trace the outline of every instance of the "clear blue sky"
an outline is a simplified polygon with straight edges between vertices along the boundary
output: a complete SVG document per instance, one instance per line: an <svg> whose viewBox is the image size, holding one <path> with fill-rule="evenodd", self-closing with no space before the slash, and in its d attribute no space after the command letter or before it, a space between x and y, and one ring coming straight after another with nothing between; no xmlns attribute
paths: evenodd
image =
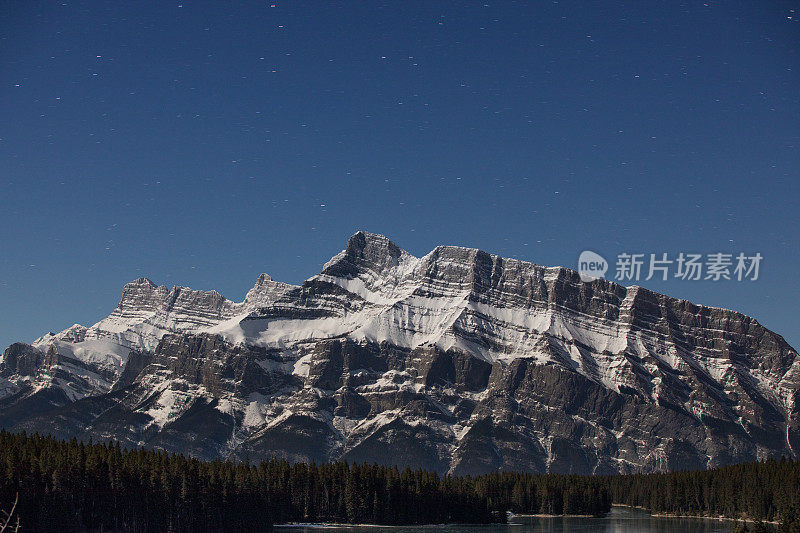
<svg viewBox="0 0 800 533"><path fill-rule="evenodd" d="M177 1L65 2L3 2L0 15L0 345L80 323L90 325L115 308L123 283L144 275L161 284L213 289L239 301L261 271L293 284L314 275L358 228L384 234L418 256L441 244L465 245L542 264L575 267L579 252L589 248L613 260L618 253L762 253L761 276L756 282L640 281L640 285L700 303L739 310L755 317L799 348L800 53L800 2L582 2L251 2L245 3Z"/></svg>

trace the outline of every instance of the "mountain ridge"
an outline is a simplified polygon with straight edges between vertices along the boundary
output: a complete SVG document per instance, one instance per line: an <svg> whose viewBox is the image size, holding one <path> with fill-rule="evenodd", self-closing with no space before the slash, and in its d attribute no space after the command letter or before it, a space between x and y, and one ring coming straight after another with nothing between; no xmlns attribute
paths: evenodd
<svg viewBox="0 0 800 533"><path fill-rule="evenodd" d="M299 285L281 283L262 273L241 303L228 300L215 291L159 286L144 277L125 285L120 303L108 317L89 327L78 326L6 349L0 364L0 425L33 430L43 425L42 412L61 420L65 435L82 434L212 457L238 455L304 460L393 458L405 464L468 474L509 467L543 471L603 473L701 467L779 455L797 456L800 442L800 359L783 338L746 315L726 309L700 306L638 287L625 287L602 278L583 283L576 271L505 258L476 249L442 245L417 258L384 236L359 231L319 272Z"/></svg>

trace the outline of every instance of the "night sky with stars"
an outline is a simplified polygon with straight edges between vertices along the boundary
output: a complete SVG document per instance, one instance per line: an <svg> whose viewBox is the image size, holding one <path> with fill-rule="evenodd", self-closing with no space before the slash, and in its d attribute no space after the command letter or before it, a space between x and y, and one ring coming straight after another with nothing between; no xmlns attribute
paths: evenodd
<svg viewBox="0 0 800 533"><path fill-rule="evenodd" d="M581 250L594 250L614 264L619 253L761 253L759 280L641 280L635 284L698 303L743 311L800 348L798 301L800 291L800 1L756 1L363 2L11 1L0 3L0 345L5 346L79 323L89 326L113 311L125 282L144 276L160 284L215 290L239 302L261 272L294 284L316 274L358 229L384 234L418 257L440 244L462 245L546 265L576 266Z"/></svg>

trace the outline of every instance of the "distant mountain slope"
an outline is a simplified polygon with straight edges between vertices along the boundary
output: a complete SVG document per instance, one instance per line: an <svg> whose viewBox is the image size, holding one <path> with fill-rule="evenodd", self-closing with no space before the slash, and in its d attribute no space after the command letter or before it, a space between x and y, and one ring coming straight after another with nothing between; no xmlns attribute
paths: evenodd
<svg viewBox="0 0 800 533"><path fill-rule="evenodd" d="M0 425L10 429L38 430L64 436L108 438L211 458L237 456L253 460L274 456L303 461L341 459L419 466L443 472L479 473L500 469L587 473L606 473L706 467L782 455L797 457L800 446L800 357L784 340L749 317L729 310L699 306L636 287L628 288L600 279L585 284L573 270L506 259L474 249L442 246L417 259L383 236L360 232L316 275L297 287L277 282L263 274L242 303L231 302L217 293L159 286L143 278L126 285L119 305L109 317L88 328L79 325L7 348L0 361Z"/></svg>

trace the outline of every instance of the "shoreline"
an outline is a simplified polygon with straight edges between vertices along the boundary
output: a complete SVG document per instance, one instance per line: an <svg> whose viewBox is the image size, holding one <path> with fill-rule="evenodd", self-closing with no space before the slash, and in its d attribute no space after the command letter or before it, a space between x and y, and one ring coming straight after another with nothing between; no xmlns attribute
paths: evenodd
<svg viewBox="0 0 800 533"><path fill-rule="evenodd" d="M361 523L357 524L347 523L333 523L323 522L321 523L293 523L273 524L272 528L288 528L303 527L319 529L330 528L383 528L387 529L402 528L439 528L456 526L473 527L487 527L499 525L508 525L504 523L498 522L484 524L468 523L450 523L428 524L398 524L400 525Z"/></svg>
<svg viewBox="0 0 800 533"><path fill-rule="evenodd" d="M590 514L527 514L510 514L509 517L538 518L605 518L605 516L598 516Z"/></svg>
<svg viewBox="0 0 800 533"><path fill-rule="evenodd" d="M652 517L661 518L688 518L709 520L724 521L739 522L756 523L760 521L749 518L732 518L722 515L718 516L702 515L683 515L664 513L659 513L657 514L651 514ZM762 523L773 525L779 525L780 521L775 521L761 520Z"/></svg>
<svg viewBox="0 0 800 533"><path fill-rule="evenodd" d="M759 521L749 518L733 518L722 515L715 516L709 515L689 515L666 513L652 513L647 508L640 506L634 506L623 504L612 504L612 507L622 507L646 511L651 517L660 518L682 518L737 522L757 523ZM775 521L761 520L764 524L779 525L780 521Z"/></svg>
<svg viewBox="0 0 800 533"><path fill-rule="evenodd" d="M385 529L406 528L410 527L431 529L455 526L467 526L486 527L496 525L514 525L510 523L472 524L452 523L430 524L405 524L399 525L362 523L356 524L327 522L315 523L293 522L295 523L274 524L273 528L297 528L301 527L318 529L335 528L364 528ZM673 518L688 519L711 520L725 522L739 522L756 523L759 521L748 518L733 518L724 516L696 515L685 515L666 513L651 513L646 507L621 504L612 504L613 507L633 509L645 512L652 518ZM609 515L599 517L591 514L519 514L509 513L509 519L517 518L586 518L607 519ZM762 520L763 523L777 526L781 522Z"/></svg>

